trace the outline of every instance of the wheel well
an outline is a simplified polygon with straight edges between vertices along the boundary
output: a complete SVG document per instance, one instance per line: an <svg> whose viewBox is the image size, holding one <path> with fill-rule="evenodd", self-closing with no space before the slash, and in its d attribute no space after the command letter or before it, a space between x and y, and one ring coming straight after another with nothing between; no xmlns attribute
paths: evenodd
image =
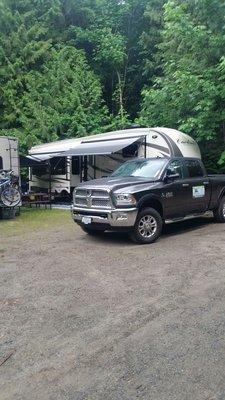
<svg viewBox="0 0 225 400"><path fill-rule="evenodd" d="M149 200L145 200L142 204L141 203L140 210L143 210L145 208L150 207L154 208L163 218L163 209L162 205L159 200L153 199L147 199Z"/></svg>

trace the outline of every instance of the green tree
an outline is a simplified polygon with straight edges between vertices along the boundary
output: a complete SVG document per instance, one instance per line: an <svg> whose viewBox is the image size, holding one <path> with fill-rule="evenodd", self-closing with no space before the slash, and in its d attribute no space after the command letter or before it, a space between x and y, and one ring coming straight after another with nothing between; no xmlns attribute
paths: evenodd
<svg viewBox="0 0 225 400"><path fill-rule="evenodd" d="M83 52L72 47L68 46L62 49L56 50L52 50L50 59L43 66L41 71L32 72L27 74L26 79L26 90L19 101L19 107L22 109L20 121L25 132L27 132L26 139L30 136L27 134L31 131L36 141L49 141L58 137L69 137L80 136L96 132L108 122L107 109L103 105L101 86L98 79L88 66Z"/></svg>
<svg viewBox="0 0 225 400"><path fill-rule="evenodd" d="M107 105L111 113L116 117L117 123L124 124L128 121L128 116L132 119L136 117L139 107L141 90L147 78L143 75L145 60L143 44L141 39L144 30L149 28L145 12L146 7L149 2L148 0L128 0L124 1L114 0L110 1L104 0L93 2L93 14L89 22L86 26L72 26L68 29L70 40L85 50L89 63L100 77L104 90L104 97Z"/></svg>
<svg viewBox="0 0 225 400"><path fill-rule="evenodd" d="M33 144L42 141L48 141L56 139L61 135L68 136L98 131L108 121L106 117L107 111L103 103L101 85L99 80L91 70L87 63L83 52L62 42L63 33L60 37L60 31L65 23L60 2L54 1L44 2L40 1L32 2L27 0L18 2L6 1L1 2L0 60L0 133L15 135L20 139L20 144L24 150ZM56 41L56 30L59 32L58 43ZM60 19L61 24L57 24Z"/></svg>
<svg viewBox="0 0 225 400"><path fill-rule="evenodd" d="M208 142L207 151L210 152L216 140L218 150L213 161L217 160L221 153L221 145L224 140L224 114L223 69L223 57L225 43L224 20L225 2L216 0L211 1L202 0L198 2L190 1L167 1L164 10L164 27L161 33L162 41L158 46L158 51L161 71L161 76L155 78L153 87L143 89L143 102L140 117L141 123L153 125L163 125L178 128L190 134L201 143L204 153L206 148L205 143Z"/></svg>

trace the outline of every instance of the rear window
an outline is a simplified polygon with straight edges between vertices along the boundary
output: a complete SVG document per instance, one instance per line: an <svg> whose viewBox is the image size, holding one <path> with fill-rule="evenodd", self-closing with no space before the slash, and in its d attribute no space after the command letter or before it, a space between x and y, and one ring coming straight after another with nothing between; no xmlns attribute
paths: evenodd
<svg viewBox="0 0 225 400"><path fill-rule="evenodd" d="M204 172L202 167L200 163L196 160L185 160L185 165L187 168L189 177L200 177L204 176Z"/></svg>

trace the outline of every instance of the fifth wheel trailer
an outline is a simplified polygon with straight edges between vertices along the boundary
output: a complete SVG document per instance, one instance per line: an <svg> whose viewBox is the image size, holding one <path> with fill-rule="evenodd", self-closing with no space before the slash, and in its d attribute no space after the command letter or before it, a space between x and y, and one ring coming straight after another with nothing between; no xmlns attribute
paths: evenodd
<svg viewBox="0 0 225 400"><path fill-rule="evenodd" d="M14 175L18 176L19 178L19 172L20 168L19 163L18 144L18 140L14 137L0 136L0 170L13 170Z"/></svg>
<svg viewBox="0 0 225 400"><path fill-rule="evenodd" d="M200 150L196 141L186 134L173 129L161 127L154 128L138 128L115 131L84 137L58 141L39 145L32 147L29 152L29 156L41 163L30 170L30 190L49 190L49 178L51 175L51 191L62 194L71 193L74 187L82 181L108 176L122 163L134 157L168 157L179 156L201 158Z"/></svg>

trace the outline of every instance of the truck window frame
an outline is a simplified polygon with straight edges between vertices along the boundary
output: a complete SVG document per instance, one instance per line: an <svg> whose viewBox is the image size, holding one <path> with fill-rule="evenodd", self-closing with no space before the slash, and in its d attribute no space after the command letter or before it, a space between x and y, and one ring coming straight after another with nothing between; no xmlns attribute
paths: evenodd
<svg viewBox="0 0 225 400"><path fill-rule="evenodd" d="M184 167L183 163L181 159L174 159L170 161L166 166L164 173L164 178L167 174L167 172L169 168L172 163L177 162L180 164L181 172L181 176L176 180L183 179L184 179L184 175L185 171L184 172Z"/></svg>

